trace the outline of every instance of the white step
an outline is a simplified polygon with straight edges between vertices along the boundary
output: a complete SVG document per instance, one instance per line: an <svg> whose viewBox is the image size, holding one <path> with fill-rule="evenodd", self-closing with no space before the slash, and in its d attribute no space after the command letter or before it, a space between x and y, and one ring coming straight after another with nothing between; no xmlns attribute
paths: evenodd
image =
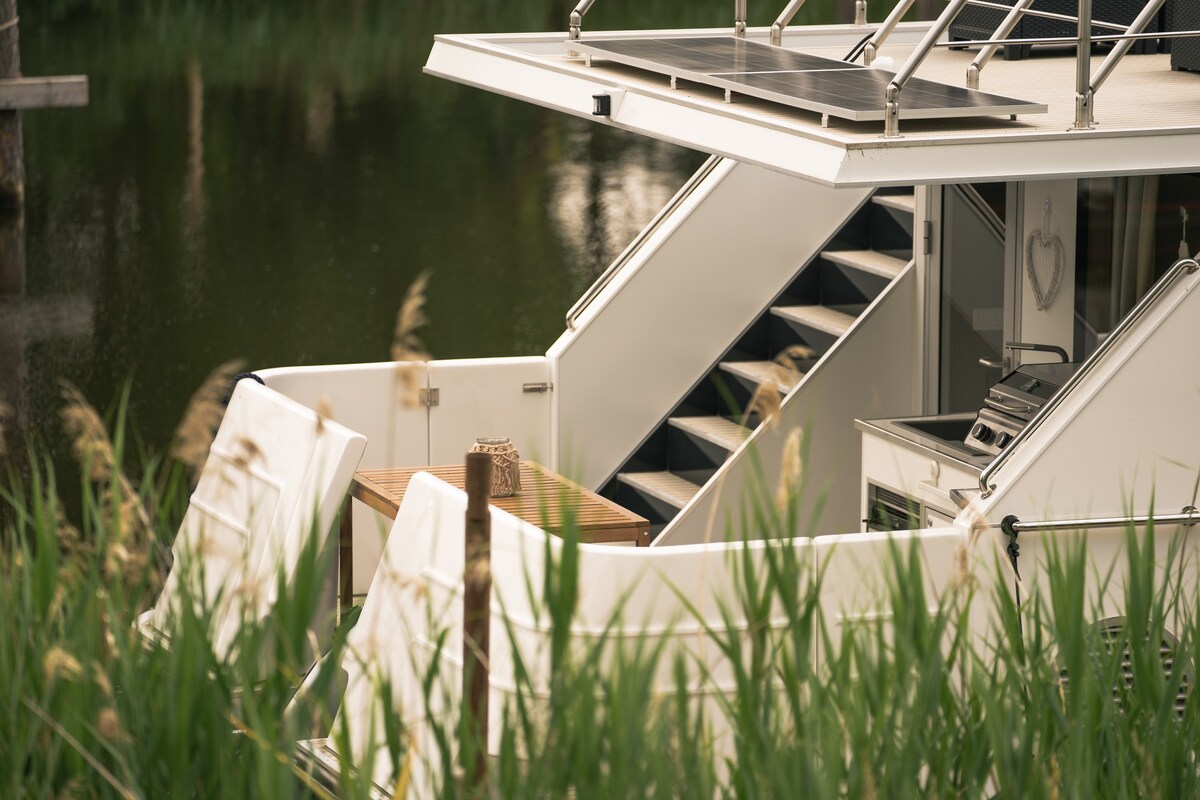
<svg viewBox="0 0 1200 800"><path fill-rule="evenodd" d="M640 472L618 473L618 480L677 508L682 509L700 489L700 486L670 472L662 471L660 472Z"/></svg>
<svg viewBox="0 0 1200 800"><path fill-rule="evenodd" d="M915 214L915 195L909 194L907 195L876 195L872 198L873 202L881 206L897 210L911 214Z"/></svg>
<svg viewBox="0 0 1200 800"><path fill-rule="evenodd" d="M722 416L688 416L669 418L669 424L719 446L730 452L736 450L750 433L749 429Z"/></svg>
<svg viewBox="0 0 1200 800"><path fill-rule="evenodd" d="M830 262L880 276L891 280L898 276L908 262L903 259L892 256L873 250L840 250L838 251L823 251L820 256Z"/></svg>
<svg viewBox="0 0 1200 800"><path fill-rule="evenodd" d="M799 381L802 374L787 370L775 361L737 361L733 362L720 362L720 369L742 377L758 384L773 382L782 394L787 394Z"/></svg>
<svg viewBox="0 0 1200 800"><path fill-rule="evenodd" d="M771 314L841 338L857 318L854 316L822 305L805 305L803 306L791 306L771 307Z"/></svg>

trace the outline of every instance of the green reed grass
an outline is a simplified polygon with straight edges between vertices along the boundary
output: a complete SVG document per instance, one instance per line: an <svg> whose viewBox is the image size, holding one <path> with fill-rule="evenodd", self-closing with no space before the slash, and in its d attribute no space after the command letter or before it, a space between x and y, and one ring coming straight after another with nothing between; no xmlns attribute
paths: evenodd
<svg viewBox="0 0 1200 800"><path fill-rule="evenodd" d="M831 630L822 611L823 574L798 545L802 480L783 493L761 488L741 505L734 528L772 540L754 560L740 547L729 548L737 591L714 621L702 620L697 606L679 622L706 625L702 635L730 661L733 691L720 693L698 665L657 638L616 635L625 607L606 630L582 642L569 636L580 588L578 536L568 534L543 583L525 582L550 627L550 680L538 687L518 655L513 700L496 709L504 728L485 788L468 785L464 769L481 743L468 737L454 701L449 714L430 718L435 751L417 753L394 712L374 738L404 772L420 757L432 771L436 795L447 797L709 798L1200 797L1200 710L1193 687L1200 640L1196 567L1183 540L1148 529L1128 533L1128 574L1096 573L1082 536L1063 535L1047 549L1044 580L1022 584L1019 604L1006 565L989 581L959 580L940 596L928 595L924 564L915 548L894 541L880 593L890 614ZM296 741L323 734L347 743L349 721L330 731L345 630L307 681L308 704L291 703L308 669L329 562L314 544L266 620L245 619L232 656L219 659L209 638L211 597L183 603L166 647L150 645L131 623L154 602L166 547L177 527L189 485L182 467L139 455L143 477L129 481L153 525L153 537L131 540L118 478L85 469L82 517L64 520L53 469L35 456L28 475L11 476L0 497L0 797L368 797L372 786L350 764L330 787L296 767ZM1119 613L1098 599L1118 581L1122 627L1107 640L1092 623ZM423 687L427 707L454 697L435 660ZM111 470L128 462L120 419L113 422ZM1167 674L1157 644L1172 634L1172 668ZM989 611L986 630L968 624L982 603ZM392 686L379 680L379 702L390 703ZM395 775L389 787L406 785L407 775ZM729 729L727 742L714 739L717 728ZM127 552L133 541L150 552Z"/></svg>

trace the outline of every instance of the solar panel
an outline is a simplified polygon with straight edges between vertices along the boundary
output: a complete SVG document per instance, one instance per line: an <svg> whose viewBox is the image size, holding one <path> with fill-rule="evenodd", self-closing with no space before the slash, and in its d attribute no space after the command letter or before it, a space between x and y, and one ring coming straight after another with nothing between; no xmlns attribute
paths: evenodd
<svg viewBox="0 0 1200 800"><path fill-rule="evenodd" d="M571 43L572 49L589 52L627 65L683 77L685 73L700 75L729 73L864 69L859 65L732 37L693 37L665 39L616 39L577 41Z"/></svg>
<svg viewBox="0 0 1200 800"><path fill-rule="evenodd" d="M885 91L896 73L731 37L682 37L659 39L610 39L569 42L571 49L598 58L805 110L858 122L884 120ZM900 118L917 119L1045 113L1047 106L913 77L901 91Z"/></svg>

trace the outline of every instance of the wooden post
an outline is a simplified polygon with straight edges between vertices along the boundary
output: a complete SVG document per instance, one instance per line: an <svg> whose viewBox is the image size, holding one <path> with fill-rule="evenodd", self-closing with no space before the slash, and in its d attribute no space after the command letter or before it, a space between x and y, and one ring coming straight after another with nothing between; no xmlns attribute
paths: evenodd
<svg viewBox="0 0 1200 800"><path fill-rule="evenodd" d="M0 110L0 211L14 211L23 208L24 192L24 170L22 129L19 110ZM14 79L20 77L20 63L17 0L0 0L0 79Z"/></svg>
<svg viewBox="0 0 1200 800"><path fill-rule="evenodd" d="M481 795L486 782L487 735L488 727L488 667L490 632L490 602L491 586L490 563L490 512L489 507L492 464L491 456L485 453L467 453L465 485L467 496L464 572L463 631L463 724L460 751L469 740L475 744L475 761L473 765L461 764L467 772L468 787Z"/></svg>

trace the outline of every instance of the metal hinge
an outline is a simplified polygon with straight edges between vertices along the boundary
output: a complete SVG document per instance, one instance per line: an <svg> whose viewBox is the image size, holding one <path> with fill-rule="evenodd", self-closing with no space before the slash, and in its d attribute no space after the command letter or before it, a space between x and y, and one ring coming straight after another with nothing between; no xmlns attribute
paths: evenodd
<svg viewBox="0 0 1200 800"><path fill-rule="evenodd" d="M421 388L419 391L419 403L424 406L429 407L439 406L440 400L440 388Z"/></svg>
<svg viewBox="0 0 1200 800"><path fill-rule="evenodd" d="M532 382L523 384L523 393L544 393L552 390L553 388L552 384L548 382Z"/></svg>
<svg viewBox="0 0 1200 800"><path fill-rule="evenodd" d="M933 239L933 223L929 220L925 220L923 226L923 252L927 255L932 255Z"/></svg>

